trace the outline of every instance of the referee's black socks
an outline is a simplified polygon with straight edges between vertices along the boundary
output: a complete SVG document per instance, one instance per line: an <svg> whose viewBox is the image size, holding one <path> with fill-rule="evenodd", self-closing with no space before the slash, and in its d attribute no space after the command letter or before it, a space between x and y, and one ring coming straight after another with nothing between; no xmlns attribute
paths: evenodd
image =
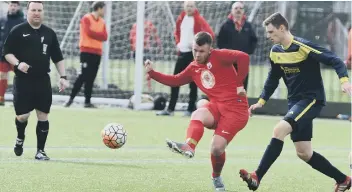
<svg viewBox="0 0 352 192"><path fill-rule="evenodd" d="M25 136L25 129L28 123L28 121L22 122L18 121L17 117L16 119L15 117L15 122L17 130L17 138L23 140L24 140Z"/></svg>
<svg viewBox="0 0 352 192"><path fill-rule="evenodd" d="M37 149L40 150L44 151L45 145L46 142L49 129L49 122L47 121L38 121L36 129L37 139Z"/></svg>

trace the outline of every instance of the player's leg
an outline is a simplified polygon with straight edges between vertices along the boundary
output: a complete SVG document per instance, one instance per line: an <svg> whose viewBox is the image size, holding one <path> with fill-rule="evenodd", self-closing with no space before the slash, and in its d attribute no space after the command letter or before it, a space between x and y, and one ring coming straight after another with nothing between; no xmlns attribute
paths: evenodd
<svg viewBox="0 0 352 192"><path fill-rule="evenodd" d="M0 106L4 105L5 100L4 99L5 93L8 86L8 71L10 71L10 65L8 63L1 61L0 62Z"/></svg>
<svg viewBox="0 0 352 192"><path fill-rule="evenodd" d="M37 152L35 156L35 159L40 160L49 160L50 158L46 155L45 150L45 146L49 131L49 126L48 115L50 112L51 107L52 103L52 91L51 84L49 76L39 82L35 90L37 96L34 102L37 116L37 124L36 128L37 142Z"/></svg>
<svg viewBox="0 0 352 192"><path fill-rule="evenodd" d="M33 103L33 96L31 83L26 81L27 80L21 80L17 78L14 78L13 97L13 102L16 115L15 122L16 127L17 131L17 137L15 143L14 150L14 154L15 152L16 156L21 156L23 153L23 146L25 138L25 130L27 126L30 113L34 108Z"/></svg>
<svg viewBox="0 0 352 192"><path fill-rule="evenodd" d="M222 181L221 173L223 169L226 159L226 155L225 150L228 144L230 143L237 133L245 127L248 121L249 117L247 109L249 107L245 105L241 106L231 106L227 103L223 105L222 104L218 105L221 116L213 137L211 145L211 161L213 170L212 175L214 188L218 191L224 191L225 189L224 185Z"/></svg>
<svg viewBox="0 0 352 192"><path fill-rule="evenodd" d="M212 129L216 127L216 123L220 117L220 115L216 107L216 104L210 102L205 106L201 108L198 109L192 113L191 120L187 129L186 141L182 143L177 142L169 140L167 140L167 144L170 149L175 152L179 153L184 156L190 158L194 156L196 146L197 146L203 135L204 131L204 127L206 127Z"/></svg>
<svg viewBox="0 0 352 192"><path fill-rule="evenodd" d="M285 120L281 120L275 127L273 132L273 136L263 155L259 165L256 171L252 173L250 173L247 171L243 169L240 170L240 175L243 180L248 184L249 189L255 191L259 186L260 181L272 165L280 155L283 148L284 140L284 139L292 130L292 128L290 124Z"/></svg>
<svg viewBox="0 0 352 192"><path fill-rule="evenodd" d="M294 143L296 148L297 156L308 164L314 169L335 180L336 182L335 188L335 192L342 192L347 190L350 189L351 185L351 178L342 173L342 172L335 167L323 156L317 152L313 151L312 148L311 141L298 141Z"/></svg>
<svg viewBox="0 0 352 192"><path fill-rule="evenodd" d="M198 100L198 102L196 104L196 108L198 109L205 106L209 103L209 100L207 99L202 99Z"/></svg>
<svg viewBox="0 0 352 192"><path fill-rule="evenodd" d="M259 165L256 171L251 173L244 169L240 169L240 176L247 184L249 189L255 191L259 186L259 184L262 179L271 166L276 160L280 155L283 148L284 142L284 138L289 134L292 132L292 124L295 122L291 119L293 118L288 118L291 114L292 109L287 114L284 118L284 120L282 120L274 126L273 136L263 155ZM300 110L302 109L298 109L296 110Z"/></svg>
<svg viewBox="0 0 352 192"><path fill-rule="evenodd" d="M313 151L311 142L313 125L313 119L318 116L322 108L322 106L318 104L312 106L310 110L305 113L304 115L299 118L296 118L296 124L293 131L291 135L291 139L292 139L295 145L297 156L308 164L314 169L322 173L331 178L335 179L336 183L335 192L345 191L351 187L351 179L352 178L348 177L331 164L326 158L317 152Z"/></svg>
<svg viewBox="0 0 352 192"><path fill-rule="evenodd" d="M167 110L160 111L155 114L160 115L167 115L165 116L173 115L173 113L175 109L176 103L178 99L179 95L179 91L180 87L171 87L171 92L169 104L167 108ZM184 54L181 53L178 57L176 62L174 70L174 74L178 74L179 73L185 69L187 65L185 61L185 58Z"/></svg>
<svg viewBox="0 0 352 192"><path fill-rule="evenodd" d="M68 100L65 104L65 107L69 107L73 102L74 99L80 90L82 86L86 79L87 67L87 62L90 59L88 53L85 53L81 52L80 55L80 64L81 70L76 80L73 85L73 88L72 88L69 101Z"/></svg>
<svg viewBox="0 0 352 192"><path fill-rule="evenodd" d="M223 167L225 163L226 157L225 149L228 143L226 139L223 137L218 135L214 135L212 139L211 146L211 160L213 172L212 173L212 178L214 187L216 191L225 191L225 187L222 180L221 174Z"/></svg>
<svg viewBox="0 0 352 192"><path fill-rule="evenodd" d="M91 54L90 58L91 57L90 61L87 62L87 72L86 81L84 87L85 103L85 107L88 108L94 108L96 107L92 104L91 103L91 98L93 87L93 85L99 69L101 58L101 56L97 55Z"/></svg>

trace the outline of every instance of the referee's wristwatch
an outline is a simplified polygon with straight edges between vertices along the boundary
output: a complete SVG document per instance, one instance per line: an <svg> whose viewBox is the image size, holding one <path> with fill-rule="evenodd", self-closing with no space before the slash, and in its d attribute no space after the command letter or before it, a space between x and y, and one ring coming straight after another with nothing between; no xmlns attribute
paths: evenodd
<svg viewBox="0 0 352 192"><path fill-rule="evenodd" d="M21 62L19 61L18 60L15 64L15 67L18 68L18 67Z"/></svg>
<svg viewBox="0 0 352 192"><path fill-rule="evenodd" d="M67 76L61 76L60 79L64 79L67 80Z"/></svg>

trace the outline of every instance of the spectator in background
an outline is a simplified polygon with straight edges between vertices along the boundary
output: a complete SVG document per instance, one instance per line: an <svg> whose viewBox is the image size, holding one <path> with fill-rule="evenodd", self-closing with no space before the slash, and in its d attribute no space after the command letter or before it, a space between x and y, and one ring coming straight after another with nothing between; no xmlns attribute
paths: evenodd
<svg viewBox="0 0 352 192"><path fill-rule="evenodd" d="M347 56L346 63L348 69L351 69L352 57L352 46L351 48L352 44L351 46L352 42L352 27L349 32L348 39L348 52Z"/></svg>
<svg viewBox="0 0 352 192"><path fill-rule="evenodd" d="M208 32L214 40L214 33L210 26L207 22L200 14L197 9L194 1L184 1L184 9L181 13L177 19L176 23L175 36L175 40L177 45L178 55L174 71L174 74L177 74L184 70L193 60L192 45L194 39L194 35L201 31ZM158 111L157 115L173 115L178 98L179 94L179 87L171 87L171 98L167 109L159 112ZM197 92L198 90L196 84L193 82L189 84L190 88L188 107L186 113L185 111L185 116L190 116L192 112L196 109Z"/></svg>
<svg viewBox="0 0 352 192"><path fill-rule="evenodd" d="M19 1L10 1L8 4L8 9L7 16L4 18L0 20L0 50L2 53L2 47L4 43L12 28L17 25L24 22L24 15L21 9L20 10L20 5ZM0 106L4 106L4 97L6 90L8 86L8 73L9 71L13 71L13 67L3 58L0 58Z"/></svg>
<svg viewBox="0 0 352 192"><path fill-rule="evenodd" d="M231 12L226 20L221 27L217 38L217 42L218 48L223 49L227 49L238 50L244 52L248 54L253 54L257 44L257 38L255 33L250 23L246 20L246 16L244 13L244 4L240 2L235 2L232 6ZM244 87L247 91L248 79L248 74L244 81ZM237 71L237 66L235 63L234 65Z"/></svg>
<svg viewBox="0 0 352 192"><path fill-rule="evenodd" d="M157 29L156 28L151 21L145 20L144 23L144 60L149 59L151 59L151 55L153 52L151 44L153 43L152 38L153 38L155 42L158 46L159 48L159 52L161 52L162 48L161 40L160 39L157 33ZM136 33L137 25L138 24L134 23L130 31L129 39L130 41L131 49L133 52L133 58L135 58L136 44Z"/></svg>

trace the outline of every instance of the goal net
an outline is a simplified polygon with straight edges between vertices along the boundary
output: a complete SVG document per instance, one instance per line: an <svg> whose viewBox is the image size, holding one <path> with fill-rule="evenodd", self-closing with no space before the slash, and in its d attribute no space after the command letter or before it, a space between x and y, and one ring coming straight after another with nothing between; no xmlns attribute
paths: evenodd
<svg viewBox="0 0 352 192"><path fill-rule="evenodd" d="M103 74L103 62L95 83L93 96L102 98L125 99L129 99L133 94L135 83L135 65L134 52L131 48L130 37L131 29L137 20L137 2L112 2L112 11L111 22L109 59L107 76L108 82L107 89L104 89ZM175 21L183 9L183 2L175 1L150 1L145 4L144 16L146 21L150 22L155 28L155 30L151 30L147 45L149 48L144 50L145 57L149 57L155 64L155 68L163 73L172 74L176 63L177 55L174 37ZM82 16L89 11L90 2L83 2L81 6L77 9L79 2L71 2L65 5L59 2L50 2L46 3L48 24L57 31L60 41L66 35L65 40L61 42L65 57L70 81L73 82L79 71L80 66L78 58L79 54L78 44L79 30L79 21ZM279 8L277 2L262 2L259 7L256 7L256 2L246 2L246 14L252 16L252 23L259 39L259 44L256 52L252 57L252 63L253 65L266 63L268 53L272 44L266 40L262 26L262 19L268 16ZM221 25L226 19L231 9L232 2L197 2L196 6L201 13L211 26L214 32L217 33ZM168 99L171 89L152 80L151 89L148 88L147 81L143 81L143 92L153 96L162 95ZM181 87L180 92L179 103L186 103L188 99L189 87L186 85ZM250 76L255 77L265 76L267 74L259 74L259 70ZM250 89L254 90L262 88L262 84L259 84ZM178 110L184 105L177 105ZM74 25L68 29L70 22ZM258 93L253 93L253 96L257 97ZM64 93L69 94L70 88ZM251 81L257 81L254 77ZM203 93L199 92L199 98ZM82 90L80 96L84 95ZM78 15L74 13L78 10Z"/></svg>
<svg viewBox="0 0 352 192"><path fill-rule="evenodd" d="M133 26L137 20L137 2L128 2L120 1L111 3L111 20L106 22L110 29L109 36L109 52L104 52L109 60L103 60L94 85L92 102L99 104L105 104L123 106L127 106L128 100L134 93L135 81L135 63L134 52L131 47L130 34ZM79 23L82 16L90 11L91 2L65 1L67 2L53 1L44 2L45 12L45 24L53 28L57 33L65 59L68 77L70 81L70 87L64 93L58 93L58 89L53 89L54 93L53 101L56 103L63 103L68 99L73 83L80 72L79 51L78 43L79 41ZM177 1L149 1L145 3L144 18L149 27L152 23L153 29L148 31L150 37L147 41L148 49L145 49L144 55L154 61L156 70L169 74L173 73L177 55L174 37L175 21L183 9L183 2ZM285 12L289 20L294 20L294 14L289 8L296 3L290 2L283 4L279 2L267 1L257 2L251 1L245 3L245 11L247 16L252 24L258 38L258 44L255 52L251 57L251 64L248 93L250 97L258 97L262 88L267 75L268 65L268 56L272 43L267 40L262 23L263 19L277 11ZM221 25L226 19L231 9L232 2L220 2L204 1L195 3L200 13L208 22L216 34L217 34ZM148 88L146 79L145 81L143 76L143 92L152 96L162 95L168 99L171 89L152 80L151 89ZM189 86L185 85L180 90L179 103L186 103L188 99ZM53 87L57 87L58 74L53 66L52 74L52 78ZM280 83L277 96L283 98L286 96L284 92L283 83ZM83 102L83 86L75 101ZM182 109L183 105L177 105L176 109ZM203 94L198 92L199 97ZM8 98L10 98L10 94L7 94Z"/></svg>

